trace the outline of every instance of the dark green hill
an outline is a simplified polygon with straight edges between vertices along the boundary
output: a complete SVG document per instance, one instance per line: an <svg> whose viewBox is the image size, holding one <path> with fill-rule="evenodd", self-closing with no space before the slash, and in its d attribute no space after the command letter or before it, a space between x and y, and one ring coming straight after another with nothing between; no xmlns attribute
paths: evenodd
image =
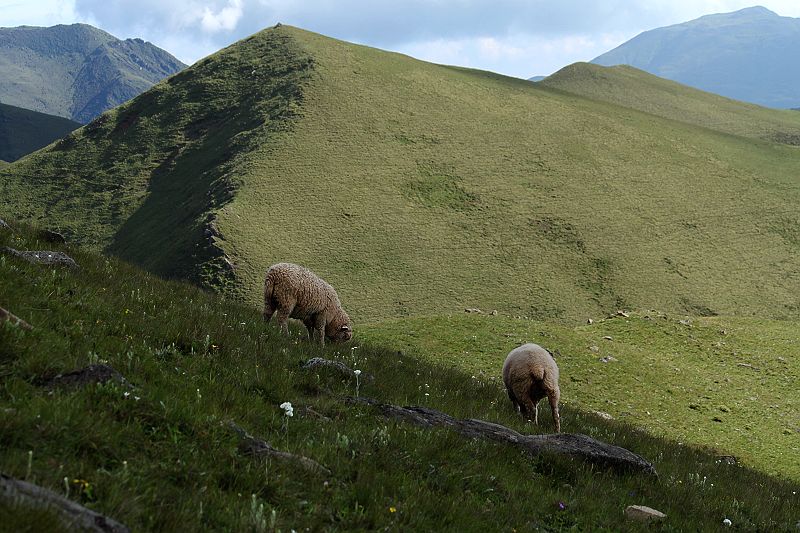
<svg viewBox="0 0 800 533"><path fill-rule="evenodd" d="M140 39L120 40L101 30L85 24L72 24L47 28L33 27L0 28L0 102L40 112L69 118L85 124L103 112L143 92L162 79L184 69L185 65L166 52Z"/></svg>
<svg viewBox="0 0 800 533"><path fill-rule="evenodd" d="M720 132L795 145L800 145L800 114L789 110L777 110L733 100L686 86L626 65L607 67L586 63L576 63L562 69L539 82L539 86L557 89L589 98L621 105L662 117L709 128Z"/></svg>
<svg viewBox="0 0 800 533"><path fill-rule="evenodd" d="M12 162L27 154L39 149L66 135L80 126L80 124L64 118L32 111L8 105L0 104L0 160L7 162Z"/></svg>
<svg viewBox="0 0 800 533"><path fill-rule="evenodd" d="M800 199L800 162L795 147L719 131L485 72L435 65L284 26L262 32L202 61L46 149L0 171L0 209L16 218L48 220L72 238L119 256L165 276L185 277L227 290L259 306L265 269L277 261L295 261L318 271L337 287L357 323L399 316L441 314L476 307L514 315L579 320L625 308L651 308L680 313L797 316L800 311L800 230L796 208Z"/></svg>
<svg viewBox="0 0 800 533"><path fill-rule="evenodd" d="M626 64L683 84L728 97L775 108L791 108L800 106L800 72L796 67L800 57L800 19L779 16L763 7L752 7L731 13L709 15L684 23L647 31L593 60L596 64L608 66Z"/></svg>

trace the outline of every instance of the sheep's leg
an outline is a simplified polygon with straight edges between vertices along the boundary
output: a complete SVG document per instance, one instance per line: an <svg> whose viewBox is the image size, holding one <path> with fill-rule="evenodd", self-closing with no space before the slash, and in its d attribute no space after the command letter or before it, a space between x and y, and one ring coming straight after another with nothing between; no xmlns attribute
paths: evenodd
<svg viewBox="0 0 800 533"><path fill-rule="evenodd" d="M530 420L531 415L535 416L536 410L535 404L532 400L530 393L531 385L532 384L530 378L525 378L512 382L513 394L520 406L520 412L526 420Z"/></svg>
<svg viewBox="0 0 800 533"><path fill-rule="evenodd" d="M263 316L265 322L269 322L276 311L276 307L270 299L266 298L264 303L264 307Z"/></svg>
<svg viewBox="0 0 800 533"><path fill-rule="evenodd" d="M559 395L557 391L552 391L548 393L548 400L550 404L552 412L553 419L555 424L555 432L560 434L560 416L558 404L559 402Z"/></svg>
<svg viewBox="0 0 800 533"><path fill-rule="evenodd" d="M539 400L537 400L531 403L533 403L533 413L534 415L533 420L534 424L538 426L538 410Z"/></svg>
<svg viewBox="0 0 800 533"><path fill-rule="evenodd" d="M307 329L308 337L309 341L313 341L313 335L315 330L315 326L312 320L308 319L307 319L303 322Z"/></svg>
<svg viewBox="0 0 800 533"><path fill-rule="evenodd" d="M277 311L277 319L280 327L280 331L289 336L288 324L288 320L294 308L294 304L290 306L280 306Z"/></svg>
<svg viewBox="0 0 800 533"><path fill-rule="evenodd" d="M518 413L522 411L522 407L520 403L519 403L511 390L512 389L507 388L507 393L512 403L514 410Z"/></svg>
<svg viewBox="0 0 800 533"><path fill-rule="evenodd" d="M324 348L325 334L325 319L322 313L316 315L315 320L315 324L314 324L318 337L319 345Z"/></svg>

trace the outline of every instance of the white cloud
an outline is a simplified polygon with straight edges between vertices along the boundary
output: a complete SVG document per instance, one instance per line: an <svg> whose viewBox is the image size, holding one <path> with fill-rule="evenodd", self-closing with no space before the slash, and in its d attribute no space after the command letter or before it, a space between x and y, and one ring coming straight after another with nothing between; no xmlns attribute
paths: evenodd
<svg viewBox="0 0 800 533"><path fill-rule="evenodd" d="M243 14L242 5L242 0L230 0L228 5L214 13L209 7L205 7L203 13L201 20L201 26L206 32L213 33L224 31L230 31L235 29Z"/></svg>
<svg viewBox="0 0 800 533"><path fill-rule="evenodd" d="M34 2L27 0L0 0L0 27L11 27L23 25L44 26L49 26L61 23L83 22L76 12L74 0L38 0Z"/></svg>
<svg viewBox="0 0 800 533"><path fill-rule="evenodd" d="M294 25L337 38L401 52L435 62L476 67L522 77L549 73L574 61L591 59L643 31L661 26L683 22L710 13L732 11L758 3L782 15L800 17L800 2L793 0L610 0L601 3L582 0L151 0L0 0L0 26L33 25L47 26L60 23L88 22L122 38L139 37L150 41L189 63L277 22Z"/></svg>
<svg viewBox="0 0 800 533"><path fill-rule="evenodd" d="M633 37L633 33L607 33L595 35L580 34L549 37L521 34L504 37L477 37L473 39L467 39L424 41L412 43L398 47L398 51L429 62L457 65L488 70L516 77L526 78L536 75L548 75L569 64L579 61L588 61Z"/></svg>

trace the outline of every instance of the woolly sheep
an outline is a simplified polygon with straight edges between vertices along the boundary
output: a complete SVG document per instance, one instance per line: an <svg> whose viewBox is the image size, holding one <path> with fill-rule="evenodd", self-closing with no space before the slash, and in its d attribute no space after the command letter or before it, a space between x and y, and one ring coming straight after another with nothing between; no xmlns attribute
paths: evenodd
<svg viewBox="0 0 800 533"><path fill-rule="evenodd" d="M288 318L301 319L308 331L309 339L313 340L315 331L318 337L320 345L324 345L325 337L338 342L350 340L352 336L352 328L350 318L342 307L335 289L311 271L301 266L290 263L278 263L270 267L266 273L264 296L264 318L268 323L276 311L280 330L288 335Z"/></svg>
<svg viewBox="0 0 800 533"><path fill-rule="evenodd" d="M559 369L552 355L545 349L535 344L529 343L513 349L506 358L503 367L503 379L508 395L514 406L527 419L532 413L534 423L538 425L538 403L542 398L547 397L550 404L555 425L555 431L560 433L560 418L558 406L560 396L559 381Z"/></svg>

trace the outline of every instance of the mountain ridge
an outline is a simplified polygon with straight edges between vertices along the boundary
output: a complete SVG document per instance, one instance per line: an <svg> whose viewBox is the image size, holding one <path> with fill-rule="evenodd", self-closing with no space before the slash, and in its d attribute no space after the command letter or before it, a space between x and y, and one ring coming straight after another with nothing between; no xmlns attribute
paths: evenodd
<svg viewBox="0 0 800 533"><path fill-rule="evenodd" d="M721 132L791 145L800 145L800 115L790 110L773 109L731 99L674 82L628 65L602 66L591 63L575 63L560 70L540 82L539 86L561 90L589 98L620 105L662 117L708 128Z"/></svg>
<svg viewBox="0 0 800 533"><path fill-rule="evenodd" d="M71 119L85 124L103 112L148 89L158 81L183 69L185 65L166 52L140 39L121 40L102 30L86 24L74 24L49 27L22 26L13 28L0 28L0 102Z"/></svg>

